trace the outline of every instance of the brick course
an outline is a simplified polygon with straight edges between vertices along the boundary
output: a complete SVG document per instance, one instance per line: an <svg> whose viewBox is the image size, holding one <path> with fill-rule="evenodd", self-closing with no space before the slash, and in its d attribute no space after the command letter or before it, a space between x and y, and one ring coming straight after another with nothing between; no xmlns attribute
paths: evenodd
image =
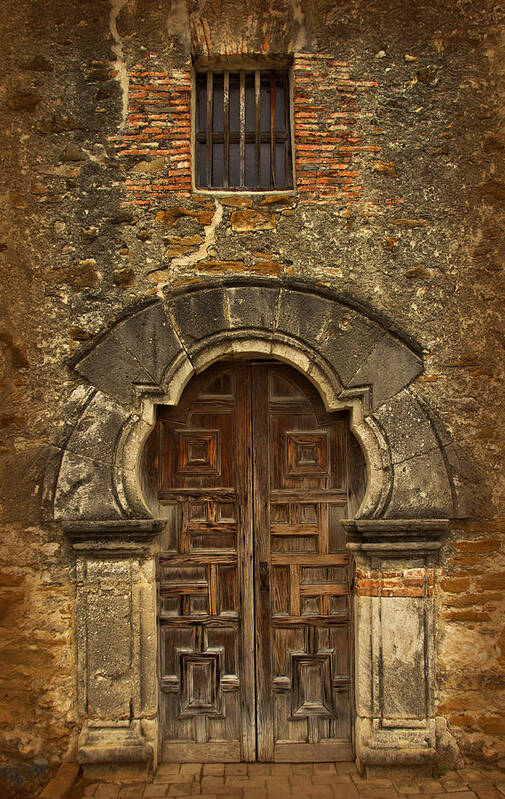
<svg viewBox="0 0 505 799"><path fill-rule="evenodd" d="M434 568L410 568L397 571L382 571L370 569L357 569L355 583L356 592L358 596L385 597L417 597L432 596L434 588Z"/></svg>
<svg viewBox="0 0 505 799"><path fill-rule="evenodd" d="M147 205L158 202L169 191L181 197L189 196L191 189L191 65L189 60L184 69L172 69L168 71L146 71L141 63L128 69L129 89L127 126L120 134L109 137L120 157L137 156L163 157L166 165L157 175L139 174L125 180L126 204Z"/></svg>
<svg viewBox="0 0 505 799"><path fill-rule="evenodd" d="M349 65L330 56L318 54L300 53L294 57L294 121L296 185L302 202L324 201L329 202L337 200L353 203L362 197L362 187L358 181L359 171L356 167L356 158L360 152L380 152L380 146L364 144L358 130L358 120L362 116L358 99L360 92L369 91L378 85L375 81L356 81L350 79Z"/></svg>

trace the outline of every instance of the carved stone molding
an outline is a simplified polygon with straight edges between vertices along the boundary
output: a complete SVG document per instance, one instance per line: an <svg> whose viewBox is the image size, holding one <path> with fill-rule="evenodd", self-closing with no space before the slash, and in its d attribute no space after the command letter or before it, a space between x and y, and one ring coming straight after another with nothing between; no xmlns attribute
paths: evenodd
<svg viewBox="0 0 505 799"><path fill-rule="evenodd" d="M270 280L237 280L198 285L169 293L164 301L157 301L121 318L72 361L75 371L95 389L80 392L83 401L71 433L64 445L58 473L48 477L47 495L53 499L55 518L121 519L145 517L150 513L142 494L139 467L140 451L154 423L155 404L176 404L189 378L220 358L246 355L272 357L296 367L315 384L329 410L349 409L352 429L367 457L368 482L366 495L357 517L362 518L452 517L456 515L454 486L448 464L453 460L452 446L429 410L411 385L424 369L418 349L372 313L329 291L297 282L287 286Z"/></svg>

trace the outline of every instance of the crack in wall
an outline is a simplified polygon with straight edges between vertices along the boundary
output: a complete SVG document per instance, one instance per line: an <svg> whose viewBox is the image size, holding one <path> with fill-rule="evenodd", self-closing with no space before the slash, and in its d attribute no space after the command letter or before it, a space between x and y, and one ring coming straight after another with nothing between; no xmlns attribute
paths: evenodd
<svg viewBox="0 0 505 799"><path fill-rule="evenodd" d="M209 248L215 243L216 235L216 231L222 220L223 216L223 207L219 201L215 199L216 210L210 224L204 227L205 238L204 241L197 250L184 256L173 259L171 265L173 268L190 266L207 257Z"/></svg>
<svg viewBox="0 0 505 799"><path fill-rule="evenodd" d="M127 124L129 84L128 75L124 56L122 40L117 28L117 19L123 7L127 4L128 0L110 0L109 30L114 42L111 48L117 58L115 64L117 72L116 79L120 86L122 94L122 117L119 129L123 130Z"/></svg>

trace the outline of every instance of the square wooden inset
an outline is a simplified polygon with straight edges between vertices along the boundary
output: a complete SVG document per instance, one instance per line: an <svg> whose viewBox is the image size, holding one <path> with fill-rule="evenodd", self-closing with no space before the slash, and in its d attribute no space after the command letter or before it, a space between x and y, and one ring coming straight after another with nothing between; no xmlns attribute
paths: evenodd
<svg viewBox="0 0 505 799"><path fill-rule="evenodd" d="M219 431L203 431L193 430L191 431L177 431L177 474L194 476L203 475L220 475L220 446Z"/></svg>
<svg viewBox="0 0 505 799"><path fill-rule="evenodd" d="M312 716L334 717L333 705L331 691L331 654L320 654L306 655L292 654L292 678L293 682L292 703L292 717L296 718Z"/></svg>
<svg viewBox="0 0 505 799"><path fill-rule="evenodd" d="M221 715L220 657L220 653L180 653L180 680L182 689L181 693L179 718L190 717L197 715Z"/></svg>
<svg viewBox="0 0 505 799"><path fill-rule="evenodd" d="M319 520L319 505L312 503L302 503L300 506L300 524L309 525L314 525L318 526Z"/></svg>
<svg viewBox="0 0 505 799"><path fill-rule="evenodd" d="M326 433L306 432L308 433L286 432L287 463L286 476L300 477L309 476L323 476L328 474L328 442Z"/></svg>

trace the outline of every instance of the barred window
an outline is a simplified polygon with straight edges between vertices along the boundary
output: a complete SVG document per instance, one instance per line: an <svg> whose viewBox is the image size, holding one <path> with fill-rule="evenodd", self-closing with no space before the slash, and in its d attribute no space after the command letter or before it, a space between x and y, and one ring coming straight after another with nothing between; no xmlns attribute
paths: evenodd
<svg viewBox="0 0 505 799"><path fill-rule="evenodd" d="M195 186L202 189L267 191L293 189L293 172L291 147L289 74L287 70L231 70L196 72Z"/></svg>

